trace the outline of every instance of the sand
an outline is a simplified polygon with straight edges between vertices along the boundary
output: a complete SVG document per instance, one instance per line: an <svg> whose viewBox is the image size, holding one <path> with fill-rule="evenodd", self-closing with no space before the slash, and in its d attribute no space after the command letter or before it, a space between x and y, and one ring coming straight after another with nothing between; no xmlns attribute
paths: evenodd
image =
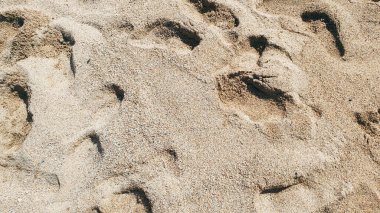
<svg viewBox="0 0 380 213"><path fill-rule="evenodd" d="M128 0L0 0L0 212L87 212L106 213L129 212L255 212L260 213L283 212L380 212L380 2L376 0L215 0Z"/></svg>

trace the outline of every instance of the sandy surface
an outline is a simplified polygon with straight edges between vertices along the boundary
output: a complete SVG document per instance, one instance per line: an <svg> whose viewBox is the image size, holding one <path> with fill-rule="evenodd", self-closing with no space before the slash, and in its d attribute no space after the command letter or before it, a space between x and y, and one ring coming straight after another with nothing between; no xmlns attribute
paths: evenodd
<svg viewBox="0 0 380 213"><path fill-rule="evenodd" d="M256 212L261 213L282 212L380 212L380 1L373 0L127 0L0 0L0 212L92 212L101 213L128 212Z"/></svg>

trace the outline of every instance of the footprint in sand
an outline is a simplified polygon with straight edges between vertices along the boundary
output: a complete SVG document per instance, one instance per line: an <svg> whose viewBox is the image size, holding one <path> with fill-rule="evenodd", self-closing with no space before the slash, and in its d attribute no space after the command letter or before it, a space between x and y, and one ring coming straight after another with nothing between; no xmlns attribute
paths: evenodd
<svg viewBox="0 0 380 213"><path fill-rule="evenodd" d="M201 38L196 31L188 27L181 23L169 20L164 19L160 19L146 26L144 30L136 31L132 34L133 40L132 38L131 44L146 48L156 47L163 48L168 47L177 51L181 51L188 52L194 50L201 42Z"/></svg>
<svg viewBox="0 0 380 213"><path fill-rule="evenodd" d="M11 41L17 34L19 32L19 28L21 28L24 24L24 18L20 17L19 17L15 14L10 13L0 14L0 36L1 34L0 43L0 52L2 53L7 46L10 46Z"/></svg>
<svg viewBox="0 0 380 213"><path fill-rule="evenodd" d="M103 199L100 204L100 205L92 208L91 211L96 213L100 212L105 213L121 213L125 212L148 213L152 213L152 205L150 200L144 190L140 188L131 188L127 190L116 193L114 193L107 198Z"/></svg>
<svg viewBox="0 0 380 213"><path fill-rule="evenodd" d="M360 34L359 30L357 29L357 25L348 12L337 3L330 3L323 1L311 1L309 0L300 2L293 0L280 1L276 0L266 0L258 6L259 9L271 14L279 15L285 29L289 28L287 21L288 17L294 18L293 25L298 25L302 26L296 31L301 30L304 35L311 35L308 33L313 33L312 40L320 43L329 54L338 58L346 59L347 52L350 57L355 48L355 44Z"/></svg>
<svg viewBox="0 0 380 213"><path fill-rule="evenodd" d="M62 169L73 174L83 174L84 169L95 175L99 160L106 152L102 142L102 137L95 132L92 132L69 144L65 141L69 136L81 134L76 131L80 129L95 129L100 126L104 125L116 116L125 98L125 92L121 84L109 82L104 82L102 87L94 89L82 82L86 79L81 69L88 68L92 52L88 50L94 46L105 45L100 32L91 27L74 22L68 19L60 19L50 22L50 18L38 12L25 10L0 13L0 25L7 25L0 33L7 32L3 38L1 45L1 50L4 57L3 61L6 66L0 73L0 92L3 98L0 102L0 127L1 151L15 151L22 147L23 153L30 149L37 149L47 143L52 150L40 149L37 156L26 155L22 157L32 157L34 161L44 161L55 150L63 148L61 146L74 147L74 153L66 157L63 163ZM56 177L60 176L60 192L74 190L73 186L83 187L84 183L64 173L57 172ZM39 136L38 142L26 140L28 134L39 135L42 131L46 133ZM55 131L50 131L52 127L66 131L63 135L56 135ZM81 92L93 95L90 99L81 95ZM83 110L82 103L92 107ZM72 123L79 118L85 123ZM75 52L81 52L80 57L76 57ZM74 93L73 87L79 87ZM4 170L9 170L7 165ZM88 175L87 178L95 176ZM49 126L44 125L49 122Z"/></svg>
<svg viewBox="0 0 380 213"><path fill-rule="evenodd" d="M201 13L204 18L204 19L218 27L222 28L223 29L231 29L235 27L239 26L239 20L232 11L232 10L225 6L221 4L214 1L204 0L188 0L195 8L199 13Z"/></svg>
<svg viewBox="0 0 380 213"><path fill-rule="evenodd" d="M17 205L17 208L27 209L34 212L43 212L44 210L42 203L51 202L56 196L60 189L60 181L57 175L53 173L46 172L27 166L25 162L20 164L11 159L4 159L0 158L0 188L7 190L11 190L13 194L0 194L1 203L0 204L0 209L5 209L9 210L14 209ZM30 203L34 203L35 205L31 206Z"/></svg>
<svg viewBox="0 0 380 213"><path fill-rule="evenodd" d="M247 121L262 124L264 134L270 135L287 134L278 132L279 129L288 129L294 137L308 139L315 137L315 124L322 115L319 110L304 103L299 95L308 89L308 78L305 72L293 62L293 58L300 54L293 51L289 52L289 47L280 42L264 31L263 34L252 35L241 33L236 43L238 55L231 63L216 73L218 95L224 107L231 109ZM327 41L326 50L339 58L343 58L347 52L353 49L348 43L353 37L345 31L355 32L351 25L351 20L340 20L347 15L343 12L335 12L339 5L330 5L319 3L305 2L298 4L291 0L285 1L267 0L258 5L258 9L280 16L272 16L280 21L283 29L290 27L285 17L294 16L298 18L295 22L292 18L291 22L299 24L288 30L302 36L320 39L322 43ZM303 48L296 46L297 52ZM319 28L314 32L312 28ZM290 125L290 129L285 127Z"/></svg>
<svg viewBox="0 0 380 213"><path fill-rule="evenodd" d="M380 108L377 110L367 112L355 113L356 122L359 124L362 129L366 132L365 139L365 145L367 148L369 152L371 157L376 163L380 164Z"/></svg>
<svg viewBox="0 0 380 213"><path fill-rule="evenodd" d="M26 83L25 77L18 71L6 71L2 69L0 73L0 96L2 97L0 101L0 149L2 152L0 155L15 151L21 146L31 129L33 119L33 115L29 108L30 102L30 89Z"/></svg>
<svg viewBox="0 0 380 213"><path fill-rule="evenodd" d="M219 98L226 106L241 110L246 114L254 121L268 121L281 119L285 118L287 112L299 99L297 95L301 90L306 89L307 85L299 82L307 82L306 77L302 70L292 62L287 53L279 46L271 42L265 36L250 36L246 41L242 43L244 46L240 55L227 67L217 76Z"/></svg>

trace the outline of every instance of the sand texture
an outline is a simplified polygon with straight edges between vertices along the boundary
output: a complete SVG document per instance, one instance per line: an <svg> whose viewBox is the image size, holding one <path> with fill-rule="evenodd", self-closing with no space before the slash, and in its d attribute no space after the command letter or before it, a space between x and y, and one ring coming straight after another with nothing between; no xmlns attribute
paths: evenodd
<svg viewBox="0 0 380 213"><path fill-rule="evenodd" d="M54 0L0 0L0 212L139 213L205 213L209 212L244 213L380 213L380 0Z"/></svg>

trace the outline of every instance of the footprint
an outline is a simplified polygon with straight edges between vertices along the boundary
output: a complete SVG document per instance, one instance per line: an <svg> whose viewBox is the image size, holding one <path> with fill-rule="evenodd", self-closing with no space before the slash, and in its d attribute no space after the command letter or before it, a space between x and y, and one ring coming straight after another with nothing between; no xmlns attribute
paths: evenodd
<svg viewBox="0 0 380 213"><path fill-rule="evenodd" d="M315 175L319 176L318 171L308 178L299 177L301 179L292 181L287 184L281 184L279 188L275 187L273 190L266 193L262 193L257 196L256 195L255 204L257 212L314 212L318 213L335 212L356 212L355 209L368 210L364 212L377 212L379 199L377 195L376 189L373 189L373 184L371 184L371 189L369 186L358 187L350 181L345 181L341 179L335 180L336 179L331 180L329 176L322 178L316 179ZM324 195L329 194L329 196Z"/></svg>
<svg viewBox="0 0 380 213"><path fill-rule="evenodd" d="M124 90L118 85L116 84L111 84L106 87L109 89L113 94L114 92L114 94L120 103L124 100L125 94Z"/></svg>
<svg viewBox="0 0 380 213"><path fill-rule="evenodd" d="M103 144L103 140L101 136L94 131L90 131L85 135L77 139L73 142L69 144L66 144L65 148L67 149L64 159L62 162L62 166L59 171L62 173L58 174L61 176L62 193L69 194L75 192L79 188L86 188L86 191L89 192L93 189L93 185L98 175L101 168L101 164L103 160L106 153ZM74 193L73 196L78 196Z"/></svg>
<svg viewBox="0 0 380 213"><path fill-rule="evenodd" d="M180 47L184 49L194 50L200 43L202 39L200 37L197 32L193 30L188 28L177 22L172 21L163 19L160 19L151 24L148 25L145 30L133 33L133 36L138 39L147 39L155 42L159 44L165 43L174 48Z"/></svg>
<svg viewBox="0 0 380 213"><path fill-rule="evenodd" d="M49 18L46 16L38 12L30 10L13 10L15 11L10 11L0 14L0 19L4 16L3 20L7 20L8 25L12 22L13 29L5 28L5 34L12 35L12 38L8 47L3 47L3 49L9 48L10 62L16 62L20 60L25 59L31 56L42 57L55 57L63 53L69 54L70 50L70 45L65 40L67 39L57 30L48 26ZM17 32L14 28L17 27Z"/></svg>
<svg viewBox="0 0 380 213"><path fill-rule="evenodd" d="M74 152L77 151L76 149L86 150L86 152L88 151L92 152L96 150L98 154L103 158L104 150L99 136L94 130L87 135L77 140L72 146L72 150L70 150ZM87 148L81 148L81 146L85 147Z"/></svg>
<svg viewBox="0 0 380 213"><path fill-rule="evenodd" d="M290 180L286 182L279 184L267 184L267 185L263 187L259 187L261 188L260 193L262 195L270 195L274 194L275 195L284 191L294 186L296 186L303 183L305 180L306 179L302 176L298 176L296 173L296 176L294 178L290 178Z"/></svg>
<svg viewBox="0 0 380 213"><path fill-rule="evenodd" d="M4 14L0 15L0 52L3 52L5 48L9 45L8 43L16 36L19 30L24 24L24 19L20 17L15 16L11 14Z"/></svg>
<svg viewBox="0 0 380 213"><path fill-rule="evenodd" d="M30 99L30 90L26 83L24 79L20 74L16 73L0 73L5 75L0 79L0 96L2 97L0 101L0 149L2 152L6 150L17 150L21 145L27 136L31 128L31 124L33 120L33 116L29 109Z"/></svg>
<svg viewBox="0 0 380 213"><path fill-rule="evenodd" d="M342 198L337 201L326 206L317 211L322 213L325 212L357 212L354 210L358 210L361 212L380 212L380 199L377 191L373 186L369 186L363 185L347 196Z"/></svg>
<svg viewBox="0 0 380 213"><path fill-rule="evenodd" d="M345 54L345 49L340 37L337 25L333 19L326 13L317 11L310 12L304 12L301 16L303 21L307 22L312 32L314 32L320 40L326 43L326 47L330 53L330 54L334 55L338 55L342 58Z"/></svg>
<svg viewBox="0 0 380 213"><path fill-rule="evenodd" d="M38 29L33 28L38 38L41 32L55 36L53 40L46 40L46 45L59 55L44 54L43 57L30 58L28 54L25 54L26 59L19 61L18 65L31 75L29 75L29 80L33 86L32 89L37 97L42 100L48 100L47 103L43 102L35 103L36 112L34 116L45 115L48 111L41 111L38 109L45 108L53 109L61 105L70 108L75 105L81 104L81 100L89 105L86 109L93 110L93 115L106 119L108 112L115 109L124 98L124 92L121 87L115 84L108 85L100 88L93 88L87 92L88 86L80 86L74 93L71 89L75 83L73 78L80 74L91 74L92 69L89 64L93 51L89 50L95 46L98 47L104 45L104 41L101 33L92 27L75 22L70 19L62 18L54 20L51 23L47 22L40 25ZM26 39L24 45L37 47L34 43L35 38L32 35L32 38ZM75 93L86 93L95 97L90 99L80 94ZM28 25L28 20L30 20L29 26L33 24L33 20L27 18L24 27ZM86 69L90 71L86 72L79 72ZM84 77L79 76L78 82ZM71 115L66 114L65 117L71 117ZM76 55L77 51L82 54ZM45 17L43 15L37 14L40 16ZM79 33L77 29L81 29ZM31 27L30 31L33 31Z"/></svg>
<svg viewBox="0 0 380 213"><path fill-rule="evenodd" d="M62 36L62 43L66 45L68 50L67 55L69 58L70 67L71 71L76 78L79 73L82 73L81 70L87 70L90 68L90 64L92 57L93 52L92 49L95 48L104 48L105 43L106 43L102 34L98 29L89 25L76 22L69 18L60 18L56 19L49 24L49 28L50 27L59 32Z"/></svg>
<svg viewBox="0 0 380 213"><path fill-rule="evenodd" d="M250 36L246 41L241 43L243 52L239 56L232 60L231 65L226 68L221 74L217 76L217 86L220 99L227 107L237 109L250 117L252 121L261 121L282 120L287 114L287 110L288 106L293 105L295 100L297 100L297 94L307 87L307 81L304 72L293 63L288 53L277 45L272 43L264 36ZM237 71L231 71L228 69L239 70ZM301 79L306 81L299 81Z"/></svg>
<svg viewBox="0 0 380 213"><path fill-rule="evenodd" d="M34 181L42 182L46 182L46 184L47 188L52 187L57 192L60 188L60 183L59 179L57 175L52 173L40 171L32 168L28 168L30 167L25 165L28 164L24 162L21 164L14 161L16 160L12 158L2 159L4 158L0 159L0 171L2 171L2 174L7 174L9 175L3 175L2 183L6 182L15 181L13 180L25 182L26 178L30 180L30 178L35 179ZM8 174L13 174L13 176L8 176L10 175Z"/></svg>
<svg viewBox="0 0 380 213"><path fill-rule="evenodd" d="M253 121L266 120L270 120L273 118L283 118L286 113L286 103L288 99L283 91L273 88L266 83L268 79L276 77L272 76L258 75L251 72L240 71L234 73L222 75L217 78L219 96L222 102L228 106L239 109L249 116Z"/></svg>
<svg viewBox="0 0 380 213"><path fill-rule="evenodd" d="M198 11L198 12L202 14L205 19L217 26L223 29L231 29L235 27L239 26L239 20L230 9L223 5L215 2L214 1L204 0L189 0L191 4L193 4Z"/></svg>
<svg viewBox="0 0 380 213"><path fill-rule="evenodd" d="M60 179L49 178L53 183L56 179L62 193L76 198L76 191L81 188L91 190L94 182L97 178L100 162L107 153L104 146L102 135L94 131L90 132L80 139L75 150L67 155L61 155L59 150L63 151L67 149L66 138L76 134L79 129L95 129L113 119L125 98L125 92L120 84L102 82L82 82L88 80L82 75L94 74L84 66L94 51L87 51L95 46L101 49L100 45L105 43L99 32L90 27L65 19L57 19L50 23L50 19L39 13L27 10L8 13L24 19L22 27L9 26L15 28L13 39L9 39L7 49L10 55L10 60L5 63L19 67L28 74L28 81L12 73L8 74L0 70L0 142L0 150L16 149L24 142L20 155L27 160L36 161L50 159L53 155L63 160L51 163L56 166ZM38 141L24 140L30 131L31 138L37 137ZM6 25L16 25L20 22L7 20ZM27 152L31 149L39 149L39 153ZM63 131L47 131L53 127ZM84 121L76 123L72 121L77 119ZM31 132L31 121L35 123ZM76 50L81 53L73 56ZM75 72L76 78L69 72ZM85 67L87 72L81 72ZM101 85L96 88L92 85ZM18 170L13 173L22 173Z"/></svg>
<svg viewBox="0 0 380 213"><path fill-rule="evenodd" d="M98 212L107 213L121 213L125 212L148 213L152 213L152 203L143 189L136 187L117 193L116 193L107 198L102 200L99 206L92 208L97 210Z"/></svg>
<svg viewBox="0 0 380 213"><path fill-rule="evenodd" d="M368 135L365 136L365 146L368 150L370 156L372 160L379 164L380 164L380 108L376 111L372 111L361 113L355 113L356 122L361 126L361 127Z"/></svg>
<svg viewBox="0 0 380 213"><path fill-rule="evenodd" d="M0 209L8 210L12 209L16 206L20 209L27 209L34 212L42 212L47 202L50 202L55 199L60 190L60 179L56 174L39 170L28 165L28 162L17 162L12 158L0 158L0 188L5 192L0 195L1 202L0 203ZM35 206L30 206L32 202Z"/></svg>
<svg viewBox="0 0 380 213"><path fill-rule="evenodd" d="M380 138L380 109L377 111L372 111L361 113L355 113L356 121L367 133L374 137L379 136Z"/></svg>
<svg viewBox="0 0 380 213"><path fill-rule="evenodd" d="M356 41L357 35L351 35L357 31L354 22L347 12L342 7L335 3L327 3L320 1L315 2L309 0L300 2L293 0L278 1L276 0L265 0L258 8L272 14L281 15L280 20L284 19L283 17L291 16L297 19L301 19L305 23L307 27L301 27L299 26L296 32L307 36L312 35L309 32L313 33L319 41L325 48L330 55L342 58L346 55L347 50L346 45L349 45L353 46L347 43L348 40ZM345 43L343 40L344 37Z"/></svg>

